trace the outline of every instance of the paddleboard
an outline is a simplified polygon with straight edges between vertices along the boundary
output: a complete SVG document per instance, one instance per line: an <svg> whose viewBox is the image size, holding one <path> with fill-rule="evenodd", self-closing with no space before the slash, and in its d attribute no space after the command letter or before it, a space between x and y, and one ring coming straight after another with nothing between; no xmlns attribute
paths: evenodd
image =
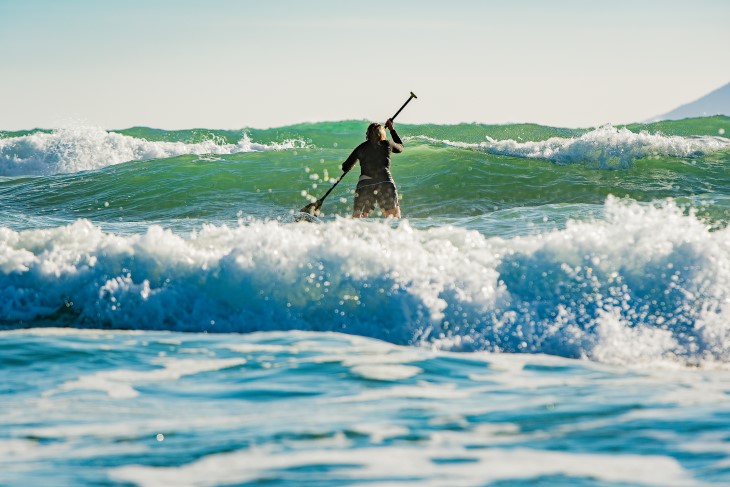
<svg viewBox="0 0 730 487"><path fill-rule="evenodd" d="M322 220L317 217L305 212L297 212L292 215L293 220L297 222L322 223Z"/></svg>

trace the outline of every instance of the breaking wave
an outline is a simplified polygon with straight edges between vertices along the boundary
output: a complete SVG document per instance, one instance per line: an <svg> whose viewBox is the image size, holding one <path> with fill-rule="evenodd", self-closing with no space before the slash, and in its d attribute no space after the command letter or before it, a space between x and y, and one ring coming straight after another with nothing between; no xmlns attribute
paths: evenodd
<svg viewBox="0 0 730 487"><path fill-rule="evenodd" d="M101 129L97 127L73 127L54 130L52 133L38 132L17 137L0 138L0 176L33 176L94 170L126 162L166 158L190 154L229 154L273 150L283 150L304 146L303 142L294 140L281 143L262 144L253 142L244 132L237 143L232 144L215 137L196 143L165 141L151 141Z"/></svg>
<svg viewBox="0 0 730 487"><path fill-rule="evenodd" d="M435 139L431 137L421 136L415 138L433 144L441 144L452 147L476 150L496 155L549 160L559 164L592 164L602 168L629 168L635 160L650 157L671 157L684 158L695 157L715 152L730 150L730 140L724 137L714 136L682 137L648 133L644 131L637 133L624 128L618 128L607 125L578 136L566 138L554 137L541 141L496 140L488 136L484 142L472 143Z"/></svg>
<svg viewBox="0 0 730 487"><path fill-rule="evenodd" d="M0 320L11 326L59 326L217 332L246 332L270 330L336 331L379 338L395 343L458 350L541 353L613 363L671 360L693 365L730 361L730 228L712 232L694 214L686 214L673 203L642 205L608 198L602 220L569 223L565 229L509 239L485 237L477 232L448 226L417 231L405 221L394 227L381 223L340 219L322 224L252 221L235 227L208 225L185 237L152 225L145 233L125 236L107 233L86 220L53 229L19 231L0 227Z"/></svg>

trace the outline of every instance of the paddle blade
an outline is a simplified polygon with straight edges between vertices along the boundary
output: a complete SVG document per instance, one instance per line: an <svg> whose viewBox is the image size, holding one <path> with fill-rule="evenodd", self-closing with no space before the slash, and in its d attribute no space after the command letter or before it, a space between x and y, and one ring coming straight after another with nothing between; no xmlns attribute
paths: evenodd
<svg viewBox="0 0 730 487"><path fill-rule="evenodd" d="M307 213L313 216L317 216L319 214L323 201L320 199L313 203L311 203L307 205L300 210L300 212L305 213Z"/></svg>

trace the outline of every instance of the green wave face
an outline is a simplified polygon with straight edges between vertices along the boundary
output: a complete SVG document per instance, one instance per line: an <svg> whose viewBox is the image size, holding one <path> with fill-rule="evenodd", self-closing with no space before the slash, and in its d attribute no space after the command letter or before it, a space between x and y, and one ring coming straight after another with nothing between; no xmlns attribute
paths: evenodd
<svg viewBox="0 0 730 487"><path fill-rule="evenodd" d="M415 220L468 221L475 219L514 219L515 214L529 215L531 208L554 207L554 213L562 216L564 207L572 217L588 214L610 195L648 202L671 197L694 208L720 227L730 218L730 141L730 117L711 117L672 122L591 129L568 129L529 125L400 125L396 128L407 144L405 153L393 155L393 173L401 193L404 216ZM169 131L139 127L102 134L107 145L93 145L84 151L61 140L52 145L40 136L54 136L52 131L4 132L0 141L6 167L21 156L32 157L38 168L45 160L59 162L65 154L72 158L82 154L93 169L32 176L14 175L0 178L0 197L7 201L3 223L23 227L25 220L47 219L49 225L80 218L110 224L162 222L168 225L208 222L234 222L240 217L284 218L324 193L341 173L340 164L364 138L366 120L304 124L269 129ZM322 207L328 217L349 215L357 173L348 174ZM140 159L106 164L124 144L130 145L133 156ZM13 142L36 136L35 141L12 154ZM164 152L163 156L145 159L145 155ZM34 154L33 146L48 153ZM184 153L214 150L221 153ZM250 147L240 142L245 139L255 144Z"/></svg>
<svg viewBox="0 0 730 487"><path fill-rule="evenodd" d="M248 133L253 140L262 143L281 142L292 139L301 139L321 148L329 148L355 145L364 139L365 130L370 121L362 120L351 120L347 121L306 123L267 129L246 128L237 130L196 129L172 131L142 127L137 127L116 131L122 134L154 141L171 141L193 143L217 138L227 143L236 143L241 137L242 133ZM486 136L501 140L509 139L525 141L540 141L555 137L577 137L593 129L591 128L559 128L526 123L493 125L470 123L451 125L423 124L397 124L397 130L404 135L422 135L434 138L476 143L484 140ZM645 131L649 133L682 136L717 136L721 130L726 136L730 136L730 117L719 116L701 118L622 125L616 127L626 127L635 132ZM5 136L25 134L29 131L11 133L7 132Z"/></svg>

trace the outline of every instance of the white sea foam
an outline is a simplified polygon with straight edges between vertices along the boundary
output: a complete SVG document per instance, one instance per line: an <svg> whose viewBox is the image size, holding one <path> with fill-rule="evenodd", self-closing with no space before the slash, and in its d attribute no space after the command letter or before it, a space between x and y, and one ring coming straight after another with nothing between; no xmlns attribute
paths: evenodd
<svg viewBox="0 0 730 487"><path fill-rule="evenodd" d="M416 137L429 143L442 144L453 147L477 150L497 155L550 160L559 164L588 163L604 168L629 168L635 160L655 156L687 158L730 149L730 139L714 136L687 137L652 134L643 131L636 133L624 128L617 128L610 125L606 125L577 137L569 138L553 137L543 141L496 140L486 135L486 142L470 143L436 139L424 136Z"/></svg>
<svg viewBox="0 0 730 487"><path fill-rule="evenodd" d="M50 133L39 132L13 138L0 138L0 176L37 175L46 175L93 170L126 162L166 158L189 154L227 154L273 150L281 150L304 146L301 141L289 141L279 144L260 144L254 142L244 133L237 144L222 143L216 140L208 140L196 143L152 141L107 131L97 127L81 126L57 129Z"/></svg>
<svg viewBox="0 0 730 487"><path fill-rule="evenodd" d="M422 372L422 369L414 366L391 364L374 364L370 365L360 365L351 368L352 373L366 379L382 381L398 381L413 377Z"/></svg>
<svg viewBox="0 0 730 487"><path fill-rule="evenodd" d="M230 359L172 359L160 360L161 368L149 370L125 370L119 369L94 373L63 384L56 390L50 391L48 395L75 390L97 390L105 392L109 397L117 399L125 399L135 397L140 393L132 386L138 383L144 383L166 381L173 381L185 376L214 371L237 366L246 363L245 359L234 358Z"/></svg>
<svg viewBox="0 0 730 487"><path fill-rule="evenodd" d="M243 343L239 344L235 344L228 347L231 350L239 353L248 354L273 353L298 353L298 349L295 347L268 344L250 343Z"/></svg>
<svg viewBox="0 0 730 487"><path fill-rule="evenodd" d="M384 401L394 399L406 399L463 400L472 396L475 391L458 389L452 384L443 384L422 383L413 386L403 385L396 385L386 388L370 389L358 394L337 398L332 400L333 403L349 403L372 402Z"/></svg>
<svg viewBox="0 0 730 487"><path fill-rule="evenodd" d="M459 349L541 353L621 364L665 360L695 365L730 362L730 228L710 231L705 223L669 202L656 206L607 200L602 220L569 223L565 229L506 240L452 227L415 230L405 221L397 226L341 219L321 225L255 222L240 227L208 226L187 237L151 225L145 234L123 236L105 232L84 219L63 227L18 232L0 227L0 320L6 322L70 319L76 326L235 332L290 330L336 331L379 338L395 343ZM370 364L368 356L342 357L335 347L329 361L340 361L346 366L407 364L414 359L403 351ZM306 350L306 339L296 349Z"/></svg>
<svg viewBox="0 0 730 487"><path fill-rule="evenodd" d="M261 479L275 477L288 469L304 468L309 465L330 465L338 467L333 475L341 481L371 479L382 485L382 478L399 478L398 485L431 485L470 486L515 479L532 479L542 476L558 475L567 477L588 478L608 483L622 483L653 486L690 486L698 484L675 459L665 456L606 454L583 454L522 448L504 449L467 449L460 445L440 446L406 447L335 449L313 448L303 451L276 452L271 448L255 448L207 456L186 465L171 467L125 466L110 470L111 478L147 487L172 485L185 486L201 486L255 482ZM451 461L433 461L446 458Z"/></svg>

